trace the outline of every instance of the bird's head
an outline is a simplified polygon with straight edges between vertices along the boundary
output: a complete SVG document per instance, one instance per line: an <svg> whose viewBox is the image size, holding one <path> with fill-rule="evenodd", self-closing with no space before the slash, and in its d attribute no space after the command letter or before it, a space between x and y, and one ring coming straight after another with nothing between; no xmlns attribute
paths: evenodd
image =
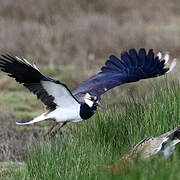
<svg viewBox="0 0 180 180"><path fill-rule="evenodd" d="M84 101L90 108L99 106L99 107L103 108L105 107L101 104L100 99L98 96L91 95L88 93L86 93L84 97Z"/></svg>

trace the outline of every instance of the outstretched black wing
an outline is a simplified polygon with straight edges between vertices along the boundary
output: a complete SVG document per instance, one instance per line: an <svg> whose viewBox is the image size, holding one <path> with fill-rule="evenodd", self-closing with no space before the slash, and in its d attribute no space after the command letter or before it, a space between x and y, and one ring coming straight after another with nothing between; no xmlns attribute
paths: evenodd
<svg viewBox="0 0 180 180"><path fill-rule="evenodd" d="M151 78L163 75L168 72L169 68L165 68L165 65L168 60L161 59L161 57L157 56L155 57L152 49L151 48L147 54L146 53L145 49L141 48L143 49L140 49L138 53L137 53L135 49L130 49L129 52L130 53L126 52L121 53L121 59L120 59L113 55L108 58L110 59L106 61L105 66L101 68L101 72L93 76L87 80L83 82L74 89L72 93L79 101L83 101L82 97L87 93L90 93L91 95L95 95L99 97L104 93L112 88L120 85L126 83L138 81L138 80L143 79ZM175 64L172 65L175 66Z"/></svg>
<svg viewBox="0 0 180 180"><path fill-rule="evenodd" d="M39 70L34 64L32 66L25 58L21 59L17 57L13 57L9 55L2 55L0 58L0 69L5 72L9 74L7 75L13 78L18 82L21 83L32 92L37 95L37 98L41 100L46 106L49 109L55 109L57 105L61 106L62 107L75 104L78 102L71 93L70 91L65 84L61 83L57 80L53 79L42 74Z"/></svg>

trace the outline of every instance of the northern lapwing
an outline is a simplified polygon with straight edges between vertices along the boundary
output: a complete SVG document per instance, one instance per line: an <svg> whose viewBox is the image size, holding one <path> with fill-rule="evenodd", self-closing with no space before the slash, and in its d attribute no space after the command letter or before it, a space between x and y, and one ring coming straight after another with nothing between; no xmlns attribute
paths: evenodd
<svg viewBox="0 0 180 180"><path fill-rule="evenodd" d="M169 58L169 53L162 57L162 53L158 53L156 57L152 49L150 49L147 54L145 49L141 48L138 53L135 49L130 49L129 52L125 52L121 53L121 59L113 55L109 57L105 64L101 69L99 73L91 77L87 80L83 82L79 85L71 92L66 85L57 80L42 74L39 70L35 64L30 64L26 59L15 56L7 55L1 55L0 60L0 69L5 72L11 77L15 79L17 82L21 83L32 92L45 104L47 111L39 116L38 117L17 122L18 125L22 125L31 124L48 119L55 119L55 121L48 133L50 133L55 126L60 123L63 123L61 127L65 125L68 122L79 122L90 118L96 112L97 106L102 106L100 102L100 96L104 93L112 88L123 84L137 81L143 79L151 78L163 75L171 71L175 67L176 63L175 58L169 67L167 65Z"/></svg>
<svg viewBox="0 0 180 180"><path fill-rule="evenodd" d="M174 151L176 146L180 141L180 126L176 128L161 135L157 137L152 137L146 138L142 140L131 150L126 154L117 162L113 165L108 168L111 172L115 174L125 169L130 167L134 162L134 161L137 157L141 160L150 159L148 158L158 157L158 156L163 160L167 159Z"/></svg>

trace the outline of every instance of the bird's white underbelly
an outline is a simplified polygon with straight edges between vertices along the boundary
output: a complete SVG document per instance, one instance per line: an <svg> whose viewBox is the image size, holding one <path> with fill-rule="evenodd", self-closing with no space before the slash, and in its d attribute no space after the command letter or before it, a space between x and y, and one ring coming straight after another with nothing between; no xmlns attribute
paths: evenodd
<svg viewBox="0 0 180 180"><path fill-rule="evenodd" d="M64 121L75 122L82 121L82 120L79 114L80 110L80 106L77 107L73 108L75 107L69 108L71 107L65 108L61 108L59 107L50 113L49 113L48 117L51 118L57 119L55 120L58 122L66 122Z"/></svg>

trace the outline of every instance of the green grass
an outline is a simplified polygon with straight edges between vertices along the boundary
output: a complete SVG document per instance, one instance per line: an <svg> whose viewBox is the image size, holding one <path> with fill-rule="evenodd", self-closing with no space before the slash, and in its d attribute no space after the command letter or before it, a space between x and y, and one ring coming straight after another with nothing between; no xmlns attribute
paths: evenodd
<svg viewBox="0 0 180 180"><path fill-rule="evenodd" d="M12 177L12 175L14 172L19 173L21 170L25 170L25 166L24 163L18 162L0 162L0 179L11 179Z"/></svg>
<svg viewBox="0 0 180 180"><path fill-rule="evenodd" d="M161 134L168 130L172 129L178 125L179 121L180 87L171 82L171 89L169 84L167 83L166 87L162 88L159 86L153 89L152 97L138 97L137 100L133 97L129 97L123 111L116 107L104 111L100 111L90 120L77 124L68 125L63 131L63 135L59 135L54 139L39 139L28 153L25 162L27 167L26 171L22 170L16 171L12 174L13 179L44 179L42 180L51 179L102 179L168 179L179 179L180 175L179 167L180 163L180 147L178 147L172 157L165 161L155 160L137 162L136 166L132 166L130 170L122 172L117 175L113 175L108 172L104 166L109 166L118 160L134 146L139 141L144 138L150 136L156 136Z"/></svg>
<svg viewBox="0 0 180 180"><path fill-rule="evenodd" d="M32 95L34 94L29 94L29 92L25 91L17 91L13 92L9 91L7 92L1 92L0 95L0 107L8 107L14 110L15 112L15 114L18 118L23 119L29 118L33 116L36 116L43 112L43 107L39 100L38 102L36 96Z"/></svg>

